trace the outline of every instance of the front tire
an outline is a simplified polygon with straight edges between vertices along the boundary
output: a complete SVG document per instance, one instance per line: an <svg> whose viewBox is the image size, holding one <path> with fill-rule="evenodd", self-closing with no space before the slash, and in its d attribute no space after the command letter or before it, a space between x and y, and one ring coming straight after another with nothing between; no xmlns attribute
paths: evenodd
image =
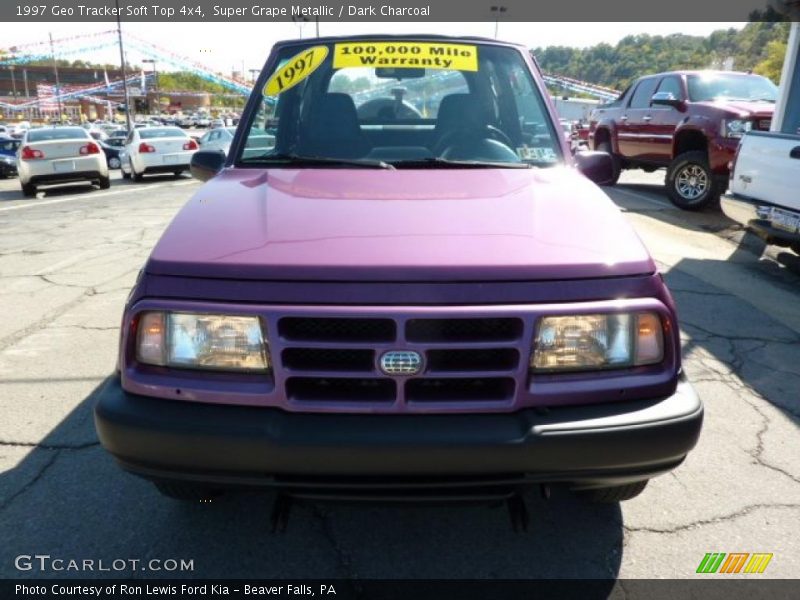
<svg viewBox="0 0 800 600"><path fill-rule="evenodd" d="M621 163L619 157L614 154L610 142L602 142L596 146L597 151L604 152L611 156L613 168L613 174L610 180L600 185L605 186L611 186L616 185L621 174Z"/></svg>
<svg viewBox="0 0 800 600"><path fill-rule="evenodd" d="M709 164L706 152L702 151L690 151L679 155L672 162L668 168L665 183L670 200L679 208L692 211L701 210L719 201L720 192L718 184Z"/></svg>
<svg viewBox="0 0 800 600"><path fill-rule="evenodd" d="M590 489L576 491L577 495L587 501L593 503L615 503L631 499L641 494L649 481L645 480L623 485Z"/></svg>
<svg viewBox="0 0 800 600"><path fill-rule="evenodd" d="M37 194L37 190L36 186L29 183L22 183L21 186L22 192L24 197L30 198L34 198Z"/></svg>
<svg viewBox="0 0 800 600"><path fill-rule="evenodd" d="M121 163L119 159L120 158L112 157L108 159L108 167L112 169L117 169L121 168Z"/></svg>
<svg viewBox="0 0 800 600"><path fill-rule="evenodd" d="M208 502L222 495L222 491L218 489L212 488L198 484L179 481L156 481L154 484L158 491L164 496L177 500L188 502Z"/></svg>

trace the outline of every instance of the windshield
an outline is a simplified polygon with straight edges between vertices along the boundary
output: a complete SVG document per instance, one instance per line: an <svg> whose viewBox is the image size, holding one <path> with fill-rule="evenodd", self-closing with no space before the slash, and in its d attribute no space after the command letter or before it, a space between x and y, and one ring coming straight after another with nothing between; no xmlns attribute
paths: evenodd
<svg viewBox="0 0 800 600"><path fill-rule="evenodd" d="M41 128L43 129L30 130L27 135L27 142L34 142L56 140L89 139L89 135L84 129L78 128L53 128L49 129Z"/></svg>
<svg viewBox="0 0 800 600"><path fill-rule="evenodd" d="M175 137L188 137L188 134L182 130L177 128L150 128L139 130L139 138L144 139L168 138Z"/></svg>
<svg viewBox="0 0 800 600"><path fill-rule="evenodd" d="M707 75L689 75L687 80L689 97L691 101L699 102L701 101L732 100L776 102L778 88L768 79L759 75L737 74L725 74L711 73Z"/></svg>
<svg viewBox="0 0 800 600"><path fill-rule="evenodd" d="M522 54L514 48L470 43L390 40L297 45L281 49L276 68L259 79L260 108L250 113L244 128L248 135L237 157L238 166L256 166L274 163L321 168L333 166L338 159L344 167L358 164L395 168L412 167L547 166L563 161L559 138L535 82Z"/></svg>

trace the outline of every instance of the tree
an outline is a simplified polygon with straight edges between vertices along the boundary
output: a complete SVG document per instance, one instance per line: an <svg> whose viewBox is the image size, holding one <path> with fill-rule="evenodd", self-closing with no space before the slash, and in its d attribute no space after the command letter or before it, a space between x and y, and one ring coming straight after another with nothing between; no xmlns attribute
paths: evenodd
<svg viewBox="0 0 800 600"><path fill-rule="evenodd" d="M779 84L784 60L787 50L787 42L777 40L773 40L767 45L766 58L755 66L754 71L771 79L774 83Z"/></svg>

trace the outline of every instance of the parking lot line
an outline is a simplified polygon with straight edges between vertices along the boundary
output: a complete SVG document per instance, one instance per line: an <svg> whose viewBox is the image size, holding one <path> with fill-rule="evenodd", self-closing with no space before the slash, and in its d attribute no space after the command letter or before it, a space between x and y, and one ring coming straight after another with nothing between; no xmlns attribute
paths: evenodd
<svg viewBox="0 0 800 600"><path fill-rule="evenodd" d="M28 204L23 204L7 207L0 207L0 212L51 205L77 200L95 199L131 192L138 189L145 189L147 190L164 187L174 187L192 184L195 180L186 180L186 181L155 184L150 184L146 187L141 188L132 186L126 186L126 188L130 187L132 189L126 189L103 192L96 192L89 194L79 194Z"/></svg>

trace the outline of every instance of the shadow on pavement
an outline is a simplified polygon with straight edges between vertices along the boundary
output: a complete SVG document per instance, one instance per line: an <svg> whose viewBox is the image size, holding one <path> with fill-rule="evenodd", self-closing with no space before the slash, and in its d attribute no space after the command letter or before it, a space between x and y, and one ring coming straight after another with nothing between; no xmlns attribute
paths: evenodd
<svg viewBox="0 0 800 600"><path fill-rule="evenodd" d="M727 367L745 386L777 408L796 425L800 425L800 396L796 393L800 388L800 334L739 297L704 281L700 276L705 272L722 268L726 262L738 260L737 253L744 253L743 261L755 262L750 250L738 249L728 261L684 259L663 275L676 301L681 329L689 336L682 349L684 357L698 350L704 351ZM724 379L711 368L706 369L701 356L693 360L707 373L701 376L711 381ZM775 282L790 291L800 292L791 282Z"/></svg>
<svg viewBox="0 0 800 600"><path fill-rule="evenodd" d="M555 489L549 502L532 493L526 499L531 518L528 533L513 533L506 507L467 506L421 507L320 504L301 504L292 510L286 533L271 532L270 513L274 496L271 492L243 492L230 494L210 504L186 504L160 496L150 483L123 472L97 443L91 411L102 384L33 449L22 449L18 466L0 475L0 537L0 577L81 577L306 578L599 578L609 581L609 591L619 570L622 554L622 517L619 504L591 505L578 500L565 490ZM101 558L107 565L117 558L194 560L191 573L126 571L118 572L20 572L14 568L14 557L20 554L45 554L66 559Z"/></svg>

